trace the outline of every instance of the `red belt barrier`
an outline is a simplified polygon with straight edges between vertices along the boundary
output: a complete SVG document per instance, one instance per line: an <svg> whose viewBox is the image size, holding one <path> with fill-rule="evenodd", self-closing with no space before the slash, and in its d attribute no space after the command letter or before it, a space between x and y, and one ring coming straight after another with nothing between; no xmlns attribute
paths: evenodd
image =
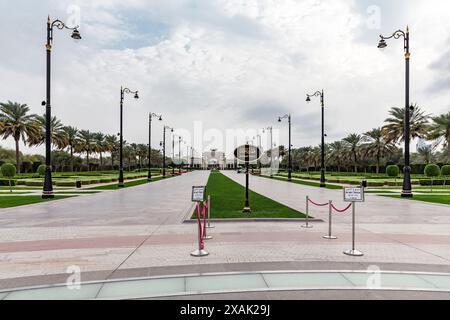
<svg viewBox="0 0 450 320"><path fill-rule="evenodd" d="M207 205L204 206L201 214L200 211L200 204L197 205L196 213L198 222L200 238L200 250L204 250L204 236L206 233L206 211ZM202 226L202 222L201 220L202 216L204 220L204 226Z"/></svg>
<svg viewBox="0 0 450 320"><path fill-rule="evenodd" d="M332 204L331 205L331 206L335 211L339 213L343 213L349 209L350 207L351 209L352 203L350 203L345 209L341 210L337 208Z"/></svg>
<svg viewBox="0 0 450 320"><path fill-rule="evenodd" d="M316 203L310 199L308 199L310 203L312 203L314 205L322 207L323 206L328 206L329 204L330 203L320 204Z"/></svg>

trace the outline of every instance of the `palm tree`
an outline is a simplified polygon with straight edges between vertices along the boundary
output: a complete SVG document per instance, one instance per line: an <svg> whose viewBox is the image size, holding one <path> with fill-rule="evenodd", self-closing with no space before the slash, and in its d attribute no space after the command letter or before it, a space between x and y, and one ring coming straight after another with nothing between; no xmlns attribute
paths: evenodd
<svg viewBox="0 0 450 320"><path fill-rule="evenodd" d="M34 123L35 115L27 114L30 110L27 105L9 101L6 103L0 103L0 135L5 139L11 136L15 140L16 162L17 172L20 173L20 157L19 142L21 138L24 143L31 137L34 136L38 133L38 129Z"/></svg>
<svg viewBox="0 0 450 320"><path fill-rule="evenodd" d="M431 140L444 139L444 148L446 145L447 149L448 162L450 163L450 112L439 116L432 118L432 122L429 133L427 138Z"/></svg>
<svg viewBox="0 0 450 320"><path fill-rule="evenodd" d="M100 170L102 170L103 166L103 152L106 152L105 135L101 133L93 133L92 136L94 141L93 150L94 152L99 153L100 161Z"/></svg>
<svg viewBox="0 0 450 320"><path fill-rule="evenodd" d="M83 130L79 131L78 136L79 143L77 147L80 152L85 152L86 154L86 159L88 171L90 171L89 156L93 150L94 148L94 138L92 133L88 130Z"/></svg>
<svg viewBox="0 0 450 320"><path fill-rule="evenodd" d="M398 108L394 107L389 111L390 117L385 120L386 125L383 128L383 133L387 141L397 143L404 140L404 118L405 108ZM415 105L414 104L412 113L410 115L410 135L412 139L419 138L423 138L428 134L429 120L430 116L424 113L419 106Z"/></svg>
<svg viewBox="0 0 450 320"><path fill-rule="evenodd" d="M358 158L359 148L362 141L362 136L358 134L354 133L343 139L347 146L347 148L354 165L354 171L356 174L357 170L358 162Z"/></svg>
<svg viewBox="0 0 450 320"><path fill-rule="evenodd" d="M53 116L51 119L50 127L51 129L51 138L52 144L56 147L61 150L67 147L67 143L66 134L64 130L64 127L60 120ZM31 136L29 136L28 141L30 146L37 146L42 145L45 141L46 118L44 114L43 116L35 116L35 126L39 128L38 134Z"/></svg>
<svg viewBox="0 0 450 320"><path fill-rule="evenodd" d="M70 152L71 164L71 172L75 171L74 170L74 158L73 154L75 149L78 142L78 129L74 127L68 126L67 126L63 128L63 129L65 133L66 140L66 144L69 148Z"/></svg>
<svg viewBox="0 0 450 320"><path fill-rule="evenodd" d="M137 146L137 153L139 160L139 168L141 171L142 167L142 160L148 158L148 146L144 144L140 144L138 145Z"/></svg>
<svg viewBox="0 0 450 320"><path fill-rule="evenodd" d="M105 147L106 151L110 153L111 157L111 168L114 169L114 158L119 148L119 143L118 139L116 135L106 135L105 138Z"/></svg>
<svg viewBox="0 0 450 320"><path fill-rule="evenodd" d="M429 164L433 162L434 156L434 150L435 148L431 145L422 145L417 148L417 155L419 158L421 163Z"/></svg>
<svg viewBox="0 0 450 320"><path fill-rule="evenodd" d="M337 166L339 172L345 160L346 144L342 141L335 141L329 145L330 147L329 160L331 164Z"/></svg>
<svg viewBox="0 0 450 320"><path fill-rule="evenodd" d="M375 128L368 132L364 133L363 137L363 141L366 142L362 147L364 154L369 158L375 158L376 164L376 172L378 175L380 166L381 159L394 153L396 149L395 144L392 143L385 140L383 133L383 128Z"/></svg>

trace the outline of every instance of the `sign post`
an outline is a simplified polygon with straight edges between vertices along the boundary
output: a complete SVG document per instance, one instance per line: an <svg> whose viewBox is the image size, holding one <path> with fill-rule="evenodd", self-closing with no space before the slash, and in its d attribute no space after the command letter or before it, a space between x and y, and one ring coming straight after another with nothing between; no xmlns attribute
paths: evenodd
<svg viewBox="0 0 450 320"><path fill-rule="evenodd" d="M197 203L196 208L196 212L198 223L198 250L191 252L191 255L195 257L204 257L210 254L204 249L204 229L202 225L202 212L204 212L204 208L201 204L205 201L206 187L204 186L194 186L192 189L192 202Z"/></svg>
<svg viewBox="0 0 450 320"><path fill-rule="evenodd" d="M245 163L246 169L246 183L245 200L245 204L243 209L243 213L251 213L251 210L249 200L249 170L250 162L255 162L261 157L261 153L259 148L248 144L238 147L234 152L234 156L239 160Z"/></svg>
<svg viewBox="0 0 450 320"><path fill-rule="evenodd" d="M359 257L365 255L360 251L355 249L355 233L356 205L354 205L358 202L365 202L364 195L364 187L356 187L354 188L344 188L344 202L352 202L352 248L343 253L350 256L355 256Z"/></svg>

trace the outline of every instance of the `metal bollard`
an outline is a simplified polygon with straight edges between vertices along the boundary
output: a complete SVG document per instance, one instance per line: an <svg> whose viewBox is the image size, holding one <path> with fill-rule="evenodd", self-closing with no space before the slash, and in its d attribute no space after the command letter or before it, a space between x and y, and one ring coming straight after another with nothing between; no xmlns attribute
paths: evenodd
<svg viewBox="0 0 450 320"><path fill-rule="evenodd" d="M216 228L214 227L216 226L212 226L211 223L211 197L212 196L208 195L208 223L207 228L210 229Z"/></svg>
<svg viewBox="0 0 450 320"><path fill-rule="evenodd" d="M355 213L356 209L355 206L355 202L352 202L352 249L345 251L344 254L351 256L355 256L359 257L365 255L360 251L355 249Z"/></svg>
<svg viewBox="0 0 450 320"><path fill-rule="evenodd" d="M322 237L325 239L332 240L337 239L338 238L332 235L332 202L330 199L329 204L329 228L328 235Z"/></svg>
<svg viewBox="0 0 450 320"><path fill-rule="evenodd" d="M313 228L313 226L309 225L309 196L306 196L306 221L305 225L302 225L303 228Z"/></svg>

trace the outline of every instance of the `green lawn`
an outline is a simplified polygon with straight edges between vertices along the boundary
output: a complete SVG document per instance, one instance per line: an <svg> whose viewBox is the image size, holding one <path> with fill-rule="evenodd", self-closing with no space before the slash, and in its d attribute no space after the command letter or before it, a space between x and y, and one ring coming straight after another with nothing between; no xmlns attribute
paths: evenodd
<svg viewBox="0 0 450 320"><path fill-rule="evenodd" d="M290 182L293 183L304 185L314 187L320 187L320 183L312 182L311 181L297 180L294 179ZM326 186L327 189L336 190L342 190L343 188L342 186L336 185L331 184L327 183ZM276 176L272 178L272 179L288 182L287 177L280 177ZM270 177L263 176L261 177L269 178L270 180Z"/></svg>
<svg viewBox="0 0 450 320"><path fill-rule="evenodd" d="M125 188L133 187L145 184L150 183L147 178L146 179L138 180L127 182L125 182ZM88 188L87 190L116 190L121 189L123 188L119 188L117 183L114 183L114 184L96 187L92 188ZM158 181L163 179L162 175L161 177L156 177L152 179L152 182ZM170 178L170 176L167 176L166 179Z"/></svg>
<svg viewBox="0 0 450 320"><path fill-rule="evenodd" d="M39 196L12 196L10 197L0 197L0 208L7 208L33 204L44 202L52 201L66 198L70 198L69 197L63 196L57 196L53 199L43 199Z"/></svg>
<svg viewBox="0 0 450 320"><path fill-rule="evenodd" d="M411 200L416 201L420 201L434 203L450 205L450 195L448 196L442 196L436 195L438 196L428 195L414 195L413 199L407 198L403 198L399 195L400 196L388 196L390 197L403 199L411 201Z"/></svg>
<svg viewBox="0 0 450 320"><path fill-rule="evenodd" d="M212 201L211 212L212 218L221 219L258 218L305 218L304 214L265 197L252 191L249 192L250 206L253 213L247 214L242 213L245 201L245 187L244 187L225 176L219 172L212 172L209 178L207 186L207 194L211 196L211 203Z"/></svg>

